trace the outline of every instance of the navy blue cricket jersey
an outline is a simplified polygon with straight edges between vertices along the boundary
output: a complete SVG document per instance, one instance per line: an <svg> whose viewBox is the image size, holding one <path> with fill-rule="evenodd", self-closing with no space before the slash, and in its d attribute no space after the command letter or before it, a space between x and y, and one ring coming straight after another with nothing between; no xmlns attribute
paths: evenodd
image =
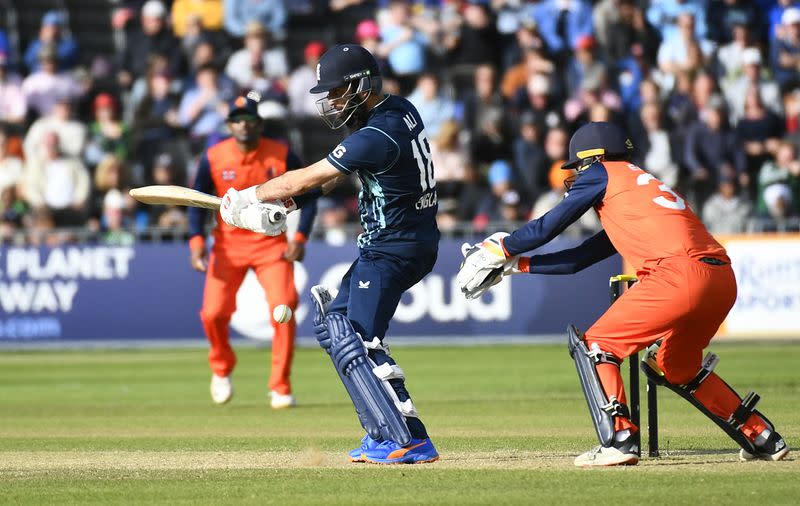
<svg viewBox="0 0 800 506"><path fill-rule="evenodd" d="M326 159L345 174L357 173L362 185L359 197L359 211L363 232L358 239L359 248L379 248L383 246L423 245L435 249L440 236L436 222L437 204L433 163L431 159L430 148L419 113L409 101L397 96L388 95L371 110L366 125L350 135L332 150Z"/></svg>

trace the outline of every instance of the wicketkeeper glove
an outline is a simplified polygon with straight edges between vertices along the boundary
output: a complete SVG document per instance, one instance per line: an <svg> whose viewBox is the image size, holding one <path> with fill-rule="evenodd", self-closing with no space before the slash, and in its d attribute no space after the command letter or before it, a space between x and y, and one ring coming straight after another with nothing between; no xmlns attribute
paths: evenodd
<svg viewBox="0 0 800 506"><path fill-rule="evenodd" d="M478 298L486 291L501 280L505 264L508 260L502 244L502 239L510 234L503 232L498 232L490 236L480 243L473 245L466 243L462 246L462 252L464 259L456 279L457 283L461 290L468 299Z"/></svg>
<svg viewBox="0 0 800 506"><path fill-rule="evenodd" d="M503 276L506 276L523 273L528 273L530 265L530 257L523 257L518 255L510 258L505 264L503 272Z"/></svg>
<svg viewBox="0 0 800 506"><path fill-rule="evenodd" d="M504 276L528 272L530 258L517 255L509 257L502 244L503 239L510 234L504 232L500 232L491 235L482 242L474 245L467 243L462 244L462 254L465 258L461 265L461 269L457 276L457 283L467 299L473 299L478 298L490 288L500 282Z"/></svg>

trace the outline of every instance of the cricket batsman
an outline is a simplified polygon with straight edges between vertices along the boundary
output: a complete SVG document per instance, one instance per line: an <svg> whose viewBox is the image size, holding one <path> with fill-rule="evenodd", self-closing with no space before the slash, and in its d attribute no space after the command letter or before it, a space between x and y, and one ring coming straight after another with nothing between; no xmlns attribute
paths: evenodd
<svg viewBox="0 0 800 506"><path fill-rule="evenodd" d="M191 265L195 270L206 273L206 277L200 318L210 344L209 363L212 373L210 390L213 403L224 404L234 395L231 375L236 364L236 357L229 341L229 323L235 310L236 294L248 270L253 269L271 308L284 304L295 310L297 305L293 261L303 261L306 239L309 235L316 212L316 201L312 198L303 208L298 229L292 240L288 240L283 228L275 235L255 234L219 221L213 231L214 242L209 256L205 241L206 209L189 207ZM261 136L262 122L258 114L259 93L250 91L246 96L239 96L230 103L226 122L233 136L207 149L200 161L194 185L195 190L221 196L231 188L244 188L302 167L299 159L284 143ZM296 325L292 317L287 323L279 323L273 320L272 365L269 383L271 407L277 409L290 407L295 404L290 381Z"/></svg>
<svg viewBox="0 0 800 506"><path fill-rule="evenodd" d="M737 290L732 264L723 247L711 236L680 195L647 172L627 161L634 146L623 130L612 123L598 122L584 125L575 132L569 144L570 160L561 167L578 171L563 200L554 209L512 233L496 233L474 246L464 245L465 259L456 281L467 298L477 298L504 275L523 273L571 275L618 252L636 271L639 282L627 291L582 335L573 325L568 328L569 350L574 362L601 445L575 458L576 467L638 464L640 449L639 428L631 423L620 368L622 360L647 347L642 367L648 378L676 392L705 414L741 446L740 459L777 461L785 457L790 449L769 420L754 407L760 397L752 392L743 399L713 371L720 358L710 352L704 359L702 354L735 302ZM577 247L553 253L522 258L521 254L547 243L592 208L598 215L604 229Z"/></svg>
<svg viewBox="0 0 800 506"><path fill-rule="evenodd" d="M220 211L223 221L243 228L273 231L266 214L278 210L292 211L280 201L290 197L297 198L316 188L326 190L341 177L356 173L363 185L358 198L362 232L358 239L359 255L343 278L335 299L323 286L312 287L315 331L320 345L329 355L354 405L360 422L366 433L359 447L348 453L351 461L387 464L433 462L439 457L405 385L405 374L391 356L384 338L402 294L430 272L436 260L440 235L436 224L437 198L429 144L421 118L412 104L402 98L382 93L382 82L377 62L365 48L352 43L331 48L322 57L317 67L317 85L309 91L328 95L317 102L319 114L332 129L347 127L350 133L327 157L305 168L292 171L241 191L231 189L225 194ZM253 212L254 207L262 210L262 215Z"/></svg>

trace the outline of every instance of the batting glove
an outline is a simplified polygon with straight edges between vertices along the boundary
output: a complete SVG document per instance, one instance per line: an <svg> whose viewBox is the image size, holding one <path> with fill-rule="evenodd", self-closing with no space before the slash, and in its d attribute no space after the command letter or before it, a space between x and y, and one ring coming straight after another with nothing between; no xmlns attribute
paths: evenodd
<svg viewBox="0 0 800 506"><path fill-rule="evenodd" d="M286 219L287 209L283 204L265 203L249 204L243 205L242 200L238 198L238 192L232 193L228 191L223 199L220 209L220 214L224 222L233 226L269 236L277 236L286 231Z"/></svg>
<svg viewBox="0 0 800 506"><path fill-rule="evenodd" d="M220 214L224 222L233 226L241 227L241 222L239 215L243 209L252 204L257 204L258 200L256 196L255 186L239 191L233 188L228 189L222 198L220 209Z"/></svg>

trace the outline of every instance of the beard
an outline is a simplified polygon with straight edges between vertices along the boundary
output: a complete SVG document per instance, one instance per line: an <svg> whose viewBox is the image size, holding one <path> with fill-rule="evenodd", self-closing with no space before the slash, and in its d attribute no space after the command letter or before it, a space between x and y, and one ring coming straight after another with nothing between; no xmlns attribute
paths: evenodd
<svg viewBox="0 0 800 506"><path fill-rule="evenodd" d="M237 141L245 144L249 144L253 142L258 136L257 134L249 132L245 132L238 135L234 136Z"/></svg>
<svg viewBox="0 0 800 506"><path fill-rule="evenodd" d="M365 103L362 103L354 110L351 116L345 124L348 130L348 133L352 133L362 128L366 125L368 118L369 112Z"/></svg>

